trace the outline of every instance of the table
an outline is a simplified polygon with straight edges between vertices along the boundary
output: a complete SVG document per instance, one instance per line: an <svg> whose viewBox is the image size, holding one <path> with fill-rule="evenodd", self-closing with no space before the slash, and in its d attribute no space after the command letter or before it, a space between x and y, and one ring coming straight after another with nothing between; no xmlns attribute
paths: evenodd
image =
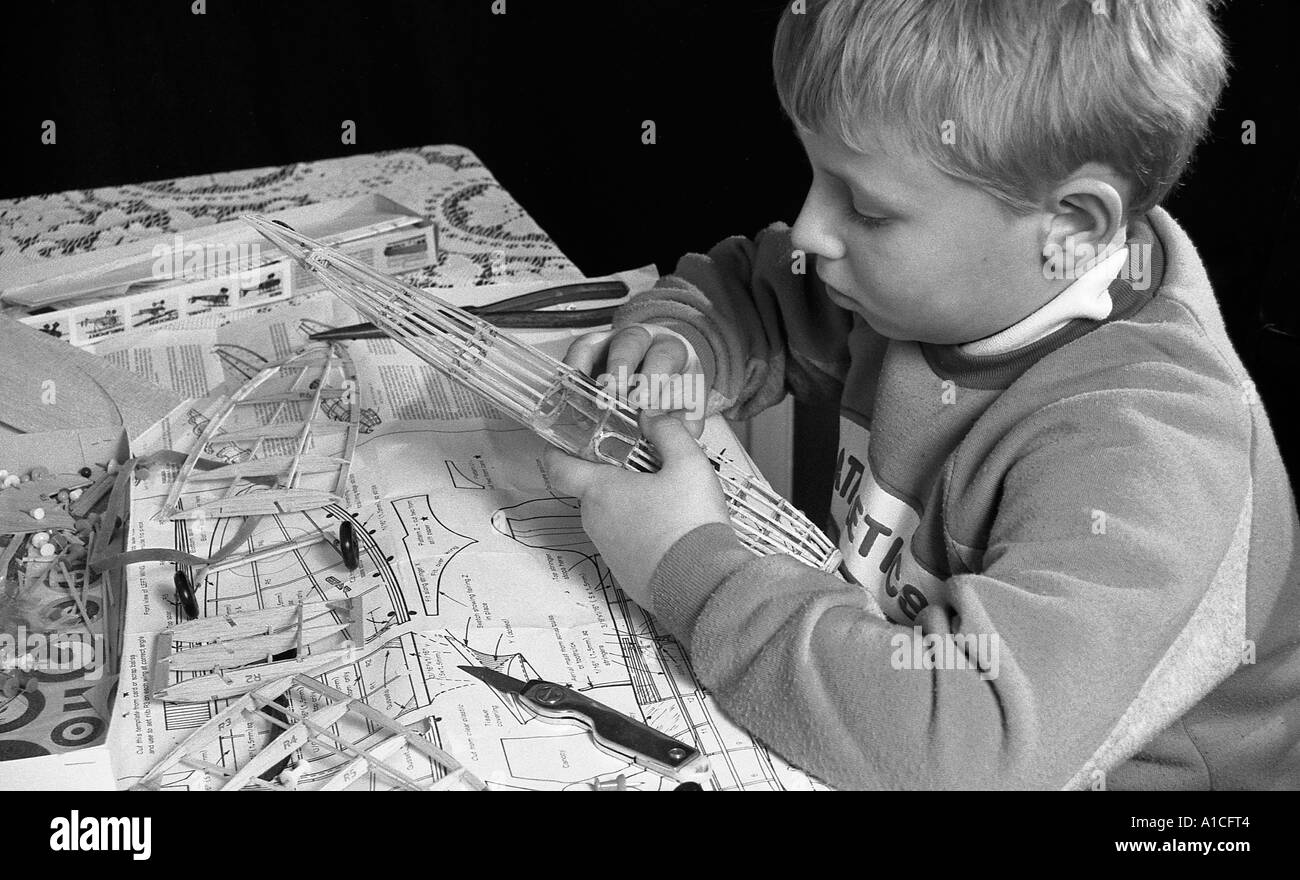
<svg viewBox="0 0 1300 880"><path fill-rule="evenodd" d="M231 220L248 212L264 213L323 201L379 193L437 220L440 232L440 248L447 253L438 265L407 277L419 285L482 284L518 280L579 277L580 272L468 148L452 145L439 145L150 182L70 191L0 201L0 270L132 242L141 238Z"/></svg>
<svg viewBox="0 0 1300 880"><path fill-rule="evenodd" d="M445 286L582 277L578 270L468 149L444 145L169 180L0 201L0 270L232 219L246 212L265 212L322 201L378 193L436 219L440 232L440 263L407 277L420 286ZM568 629L553 616L565 601L556 592L549 625L534 627L532 641L513 654L487 636L496 629L470 630L470 620L492 619L470 589L458 604L475 606L463 629L437 634L448 659L430 658L428 669L458 662L503 662L503 670L532 675L534 661L552 676L563 669L612 671L619 681L598 681L602 701L642 716L680 737L694 736L715 767L715 788L814 788L814 783L726 719L696 678L682 649L616 589L599 560L578 550L575 512L553 503L562 500L543 497L499 510L492 521L499 530L516 510L518 524L548 523L537 536L506 527L513 542L539 550L537 571L515 569L506 580L519 584L536 574L542 583L575 581L562 592L590 603L602 625L595 631ZM594 772L611 777L628 769L617 762L601 763L588 755L582 768L565 757L590 749L581 731L548 731L541 736L484 693L473 693L458 708L464 727L450 717L440 719L453 727L440 729L463 755L475 748L502 750L513 772L498 787L572 788L585 786ZM467 452L463 462L447 461L453 485L473 490L475 479L491 483ZM642 772L633 787L663 788L664 780ZM447 540L454 530L428 528L428 541ZM486 733L496 725L512 731L497 744ZM454 704L426 707L449 717Z"/></svg>

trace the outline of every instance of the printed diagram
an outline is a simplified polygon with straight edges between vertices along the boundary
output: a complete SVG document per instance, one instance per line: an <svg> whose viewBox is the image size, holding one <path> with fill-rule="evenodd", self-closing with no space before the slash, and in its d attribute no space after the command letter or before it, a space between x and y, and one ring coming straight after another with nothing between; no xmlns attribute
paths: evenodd
<svg viewBox="0 0 1300 880"><path fill-rule="evenodd" d="M484 461L481 454L476 454L467 463L462 463L452 460L446 460L445 464L452 486L459 489L484 489L489 487L489 479Z"/></svg>
<svg viewBox="0 0 1300 880"><path fill-rule="evenodd" d="M282 282L276 272L269 272L265 280L246 288L241 286L239 290L239 299L241 303L249 299L263 299L278 296L283 292Z"/></svg>
<svg viewBox="0 0 1300 880"><path fill-rule="evenodd" d="M125 327L123 319L116 308L108 308L98 314L92 314L79 320L79 324L85 332L88 339L94 340L125 331Z"/></svg>
<svg viewBox="0 0 1300 880"><path fill-rule="evenodd" d="M229 306L230 294L229 288L223 286L217 293L207 294L193 294L186 297L189 308L187 314L196 315L217 309L221 309Z"/></svg>
<svg viewBox="0 0 1300 880"><path fill-rule="evenodd" d="M498 510L492 520L493 527L500 533L525 546L540 549L575 551L594 564L597 557L588 555L594 550L581 524L581 515L576 499L553 497L545 499L525 502Z"/></svg>
<svg viewBox="0 0 1300 880"><path fill-rule="evenodd" d="M139 328L159 323L163 323L177 319L179 315L179 309L169 304L166 299L159 299L146 306L138 307L133 316L132 328Z"/></svg>
<svg viewBox="0 0 1300 880"><path fill-rule="evenodd" d="M464 658L465 664L488 668L524 681L543 678L529 662L521 652L503 655L483 652L470 647L464 639L448 633L445 636L446 642ZM527 723L533 716L519 705L517 701L493 691L503 706L521 725Z"/></svg>
<svg viewBox="0 0 1300 880"><path fill-rule="evenodd" d="M422 613L432 616L440 615L439 597L443 594L442 583L449 564L463 550L477 542L469 536L458 533L444 525L433 510L428 494L396 499L392 502L397 524L402 530L399 539L411 577L417 587L417 594L414 598L419 602Z"/></svg>
<svg viewBox="0 0 1300 880"><path fill-rule="evenodd" d="M603 630L586 650L597 655L579 680L567 679L556 666L537 669L523 653L486 652L448 634L446 640L468 663L491 668L522 680L541 678L571 686L699 749L709 760L712 786L718 790L812 788L816 785L803 773L792 768L732 722L720 710L697 679L684 652L674 638L660 632L651 617L622 594L581 528L580 515L574 499L550 497L503 507L492 516L493 529L522 545L545 552L548 567L562 580L584 587L604 605ZM596 749L586 732L576 725L563 725L532 715L510 698L478 685L504 704L525 731L502 737L500 747L512 781L487 776L490 787L561 788L609 781L624 774L629 788L649 789L672 788L671 781ZM567 654L571 661L585 646L570 642Z"/></svg>
<svg viewBox="0 0 1300 880"><path fill-rule="evenodd" d="M274 609L296 601L337 602L361 595L366 643L363 655L319 675L324 683L417 730L493 789L561 790L611 786L621 775L631 790L670 790L676 783L598 749L588 731L576 723L544 719L458 667L486 667L520 680L543 679L568 686L699 749L711 763L705 786L720 789L812 789L817 785L727 719L696 677L681 647L621 593L584 532L575 500L554 496L541 465L542 444L528 429L455 406L422 409L418 418L399 414L398 404L413 395L454 403L458 392L440 377L417 368L412 355L381 343L349 345L358 389L348 411L362 413L346 486L332 481L340 501L314 510L267 513L240 541L241 558L318 533L334 534L346 519L356 533L360 565L349 571L329 542L308 542L293 550L212 571L195 590L204 618L230 610ZM129 580L134 591L119 706L131 716L110 728L109 737L123 784L138 782L167 751L230 705L229 698L191 704L150 703L145 697L155 635L175 623L173 565L143 563ZM174 467L157 467L133 496L132 538L136 546L163 546L207 557L236 538L241 519L212 515L159 523L152 519L177 472ZM272 331L296 340L314 325L336 326L356 321L355 315L304 303L287 322L225 334L217 348L226 377L235 388L266 369ZM274 734L270 722L244 719L206 747L202 761L238 770ZM164 434L182 446L211 434L211 407L178 412ZM237 465L246 461L257 431L209 446L208 458ZM337 775L338 757L303 750L302 779L310 784ZM217 788L204 771L178 767L159 780L165 788ZM289 689L290 712L315 711L302 692ZM255 495L266 488L254 480L240 485L234 498ZM267 438L262 453L283 455L282 438ZM181 493L182 508L192 509L200 494ZM319 421L336 418L322 395ZM299 407L282 418L302 421L308 410Z"/></svg>

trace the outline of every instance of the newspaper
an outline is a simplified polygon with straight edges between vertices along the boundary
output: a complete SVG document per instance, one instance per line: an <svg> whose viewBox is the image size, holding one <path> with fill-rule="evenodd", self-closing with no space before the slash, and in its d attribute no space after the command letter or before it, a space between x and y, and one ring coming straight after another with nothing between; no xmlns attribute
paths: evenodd
<svg viewBox="0 0 1300 880"><path fill-rule="evenodd" d="M571 686L700 749L711 761L706 786L722 790L820 788L726 718L697 679L681 646L620 591L582 529L576 500L556 495L541 464L542 442L387 339L348 342L362 416L343 508L314 511L311 524L300 513L265 517L248 542L251 550L351 518L360 527L361 565L350 572L327 542L209 576L197 596L205 614L350 597L363 602L367 643L357 659L321 675L324 681L419 729L494 789L585 790L622 778L634 791L672 788L676 783L600 750L583 726L538 718L458 667L488 667L521 679L543 679ZM146 698L157 634L176 620L172 564L146 563L129 567L126 632L120 689L108 740L119 785L133 785L170 749L226 705L227 699L201 704L166 704ZM188 362L183 373L149 367L177 388L213 393L305 344L307 330L354 322L355 316L333 298L318 294L271 307L254 320L168 332L117 350L127 367ZM231 520L154 521L176 469L156 467L133 487L131 547L173 547L202 555L227 541L237 525ZM199 399L135 441L135 453L191 447L217 401ZM271 723L248 715L200 757L211 765L234 769L273 738ZM343 758L308 746L298 780L305 789L340 765ZM220 775L181 766L162 780L169 789L210 789L220 785ZM753 468L724 423L719 419L706 430L706 444ZM520 331L521 337L558 357L578 330ZM651 268L622 275L634 292L654 282ZM306 694L291 690L290 713L299 710ZM411 774L438 776L438 767L406 767ZM365 785L387 787L373 775ZM356 740L367 731L343 731Z"/></svg>

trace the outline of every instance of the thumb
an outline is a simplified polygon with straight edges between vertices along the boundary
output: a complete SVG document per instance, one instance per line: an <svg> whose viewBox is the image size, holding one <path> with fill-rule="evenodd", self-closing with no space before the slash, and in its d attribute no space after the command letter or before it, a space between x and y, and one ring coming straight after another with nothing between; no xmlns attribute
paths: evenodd
<svg viewBox="0 0 1300 880"><path fill-rule="evenodd" d="M702 449L681 420L668 415L646 415L642 417L642 431L659 452L664 469L688 461L690 457L703 455Z"/></svg>
<svg viewBox="0 0 1300 880"><path fill-rule="evenodd" d="M598 478L599 470L601 466L567 454L555 447L549 446L543 451L543 461L545 469L551 480L552 486L558 491L582 500Z"/></svg>

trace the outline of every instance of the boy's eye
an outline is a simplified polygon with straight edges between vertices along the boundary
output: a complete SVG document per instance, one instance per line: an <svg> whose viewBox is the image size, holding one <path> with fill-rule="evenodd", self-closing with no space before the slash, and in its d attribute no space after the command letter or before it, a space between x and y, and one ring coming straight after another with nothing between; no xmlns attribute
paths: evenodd
<svg viewBox="0 0 1300 880"><path fill-rule="evenodd" d="M851 208L849 212L850 217L854 222L867 227L876 228L886 225L890 218L865 214Z"/></svg>

